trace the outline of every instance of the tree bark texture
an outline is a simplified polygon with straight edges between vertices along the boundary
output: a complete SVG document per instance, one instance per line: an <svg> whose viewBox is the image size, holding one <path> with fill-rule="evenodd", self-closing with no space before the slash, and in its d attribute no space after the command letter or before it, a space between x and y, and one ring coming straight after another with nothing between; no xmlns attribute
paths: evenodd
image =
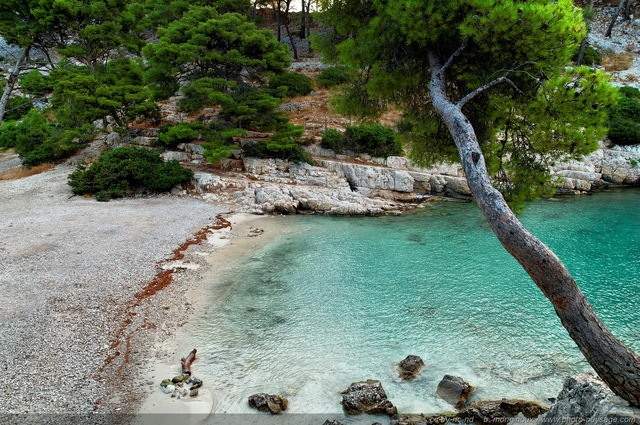
<svg viewBox="0 0 640 425"><path fill-rule="evenodd" d="M284 18L284 22L283 22L292 50L294 59L297 60L298 58L298 52L292 35L288 24L289 19L289 15L291 2L293 0L285 0L286 10L285 8Z"/></svg>
<svg viewBox="0 0 640 425"><path fill-rule="evenodd" d="M620 0L619 4L615 10L614 14L612 18L605 34L605 37L611 37L612 33L612 30L623 7L625 0Z"/></svg>
<svg viewBox="0 0 640 425"><path fill-rule="evenodd" d="M587 42L588 37L588 33L582 40L580 46L578 56L576 61L576 65L578 66L582 65L582 63L584 59L584 54ZM591 13L593 10L594 4L594 0L590 0L590 2L588 8ZM585 19L586 26L589 32L590 32L590 19L586 18Z"/></svg>
<svg viewBox="0 0 640 425"><path fill-rule="evenodd" d="M560 320L591 366L615 393L636 406L640 406L640 357L615 338L601 321L560 259L546 246L525 228L508 206L502 195L491 183L482 152L472 125L460 108L447 97L445 75L439 56L434 52L428 52L431 69L430 94L432 103L438 115L447 126L459 152L466 178L475 200L497 237L508 252L517 260L539 288L551 302Z"/></svg>
<svg viewBox="0 0 640 425"><path fill-rule="evenodd" d="M623 17L623 21L628 21L630 20L631 12L631 0L627 0L625 1Z"/></svg>
<svg viewBox="0 0 640 425"><path fill-rule="evenodd" d="M0 100L0 124L2 123L5 114L8 101L10 96L12 92L24 61L28 56L29 52L31 48L31 45L27 45L29 46L24 47L12 71L9 75L6 82L2 96Z"/></svg>
<svg viewBox="0 0 640 425"><path fill-rule="evenodd" d="M301 23L300 34L300 38L304 40L307 36L306 31L307 31L306 26L306 20L307 12L305 9L305 0L301 0Z"/></svg>

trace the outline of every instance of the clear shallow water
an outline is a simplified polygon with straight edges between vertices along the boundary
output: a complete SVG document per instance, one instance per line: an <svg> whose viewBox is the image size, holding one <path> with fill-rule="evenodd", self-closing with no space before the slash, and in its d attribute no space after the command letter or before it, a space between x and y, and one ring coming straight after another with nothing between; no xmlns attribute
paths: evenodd
<svg viewBox="0 0 640 425"><path fill-rule="evenodd" d="M270 242L220 271L219 277L224 289L212 293L210 306L193 325L192 341L199 351L198 375L214 386L214 412L248 413L247 397L255 392L282 393L290 399L289 413L341 413L339 392L356 380L380 379L389 398L402 412L431 413L448 410L452 407L435 397L435 388L444 374L458 374L477 386L476 399L511 397L542 400L556 396L566 376L589 368L557 319L548 301L497 241L473 204L441 203L399 217L345 218L302 216L276 218L286 230ZM561 198L531 204L520 219L561 257L612 332L636 351L640 349L640 192L639 188L584 197ZM409 354L421 355L427 365L418 381L400 382L395 364Z"/></svg>

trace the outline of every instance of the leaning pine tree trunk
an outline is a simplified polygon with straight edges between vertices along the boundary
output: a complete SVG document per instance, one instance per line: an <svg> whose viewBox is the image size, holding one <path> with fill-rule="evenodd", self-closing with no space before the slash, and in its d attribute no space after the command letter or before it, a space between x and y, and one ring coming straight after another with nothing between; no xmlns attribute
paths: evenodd
<svg viewBox="0 0 640 425"><path fill-rule="evenodd" d="M447 99L445 77L439 57L433 52L428 52L431 66L430 94L433 105L439 116L447 126L459 152L466 178L476 201L497 237L505 248L521 265L552 304L560 320L591 366L615 393L635 406L640 406L640 357L615 338L601 321L560 259L546 246L526 229L511 211L500 192L492 186L474 129L460 107Z"/></svg>
<svg viewBox="0 0 640 425"><path fill-rule="evenodd" d="M0 124L2 123L5 114L8 101L20 72L20 70L24 61L27 58L31 45L24 47L19 58L18 59L14 68L8 77L4 89L4 91L0 100Z"/></svg>

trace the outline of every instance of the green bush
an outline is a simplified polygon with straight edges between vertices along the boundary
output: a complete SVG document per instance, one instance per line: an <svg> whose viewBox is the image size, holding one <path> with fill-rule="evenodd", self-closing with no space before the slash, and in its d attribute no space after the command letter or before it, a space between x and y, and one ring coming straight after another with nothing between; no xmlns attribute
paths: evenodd
<svg viewBox="0 0 640 425"><path fill-rule="evenodd" d="M618 145L640 144L640 101L636 97L640 97L640 90L630 87L621 87L619 90L623 96L615 107L610 112L610 117L608 136L611 142Z"/></svg>
<svg viewBox="0 0 640 425"><path fill-rule="evenodd" d="M620 117L625 118L632 120L636 122L640 122L640 101L634 99L626 98L621 98L614 109L611 115L612 120Z"/></svg>
<svg viewBox="0 0 640 425"><path fill-rule="evenodd" d="M32 108L32 103L30 99L26 97L16 96L8 99L5 112L4 119L8 121L13 120L19 120L23 118Z"/></svg>
<svg viewBox="0 0 640 425"><path fill-rule="evenodd" d="M289 72L277 75L276 75L269 80L269 89L278 91L282 87L286 87L286 97L294 97L300 95L308 95L312 90L312 79L302 74L293 72Z"/></svg>
<svg viewBox="0 0 640 425"><path fill-rule="evenodd" d="M200 137L204 127L201 123L181 123L176 125L163 125L160 129L156 140L155 145L167 148L174 148L181 143L189 143Z"/></svg>
<svg viewBox="0 0 640 425"><path fill-rule="evenodd" d="M189 181L193 176L193 172L180 166L177 161L164 162L160 155L144 148L134 147L121 147L101 154L98 159L89 166L85 164L79 165L75 171L69 175L69 183L75 195L87 194L94 195L98 201L107 201L113 198L133 195L137 193L151 193L169 191L177 184Z"/></svg>
<svg viewBox="0 0 640 425"><path fill-rule="evenodd" d="M640 144L640 123L627 118L621 117L612 120L609 125L609 130L608 137L614 144L621 145L625 145Z"/></svg>
<svg viewBox="0 0 640 425"><path fill-rule="evenodd" d="M209 131L207 135L207 143L203 144L205 150L203 153L208 162L214 164L225 158L231 157L231 150L239 149L239 146L235 145L233 141L233 137L246 135L246 130L240 129L231 129L224 131Z"/></svg>
<svg viewBox="0 0 640 425"><path fill-rule="evenodd" d="M246 144L243 148L243 152L245 157L266 158L273 158L291 161L292 162L311 162L310 155L306 152L296 143L281 144L276 142L268 141L260 141L250 144Z"/></svg>
<svg viewBox="0 0 640 425"><path fill-rule="evenodd" d="M322 133L322 139L320 145L322 148L334 150L336 152L342 152L344 148L344 135L339 131L335 129L328 129Z"/></svg>
<svg viewBox="0 0 640 425"><path fill-rule="evenodd" d="M373 156L382 157L386 157L394 155L401 155L403 152L402 145L396 132L391 129L380 124L371 125L351 126L346 128L344 149L351 150L357 153L367 153Z"/></svg>
<svg viewBox="0 0 640 425"><path fill-rule="evenodd" d="M602 57L598 51L594 48L590 46L585 46L582 64L587 66L600 65L602 62ZM579 51L576 51L572 58L572 61L576 62L578 58Z"/></svg>
<svg viewBox="0 0 640 425"><path fill-rule="evenodd" d="M179 105L181 110L189 112L193 112L201 110L205 107L211 105L219 105L223 106L232 103L229 93L237 89L237 83L235 82L219 78L214 79L210 78L201 78L186 85L181 90L185 96L180 100Z"/></svg>
<svg viewBox="0 0 640 425"><path fill-rule="evenodd" d="M274 110L281 100L262 90L258 89L245 89L244 91L234 94L232 97L233 102L223 106L220 116L236 128L270 130L276 128L280 125L287 122L288 118L284 117L281 113Z"/></svg>
<svg viewBox="0 0 640 425"><path fill-rule="evenodd" d="M357 74L353 69L345 66L333 66L323 69L316 78L316 81L320 87L327 88L342 84L349 83L355 80Z"/></svg>
<svg viewBox="0 0 640 425"><path fill-rule="evenodd" d="M87 143L95 136L95 129L92 125L86 124L79 128L71 130L65 129L58 127L54 127L52 134L40 144L35 147L34 149L24 156L22 161L23 165L29 167L48 162L55 162L68 157L87 145Z"/></svg>
<svg viewBox="0 0 640 425"><path fill-rule="evenodd" d="M26 93L38 96L42 96L53 91L53 82L50 76L43 74L36 70L32 70L21 78L20 85L24 93Z"/></svg>
<svg viewBox="0 0 640 425"><path fill-rule="evenodd" d="M301 140L304 130L302 126L288 124L279 126L278 131L270 137L268 141L260 141L250 144L246 144L243 148L243 152L245 157L268 158L273 158L297 162L303 162L312 163L311 156L305 151L301 147L302 140Z"/></svg>
<svg viewBox="0 0 640 425"><path fill-rule="evenodd" d="M33 109L19 122L6 122L0 128L0 147L7 148L14 148L21 158L24 166L33 166L48 162L54 162L69 156L84 146L94 135L94 126L86 125L70 130L48 123L44 114L37 110Z"/></svg>
<svg viewBox="0 0 640 425"><path fill-rule="evenodd" d="M620 92L625 98L632 99L640 100L640 89L633 87L627 86L623 86L618 88Z"/></svg>

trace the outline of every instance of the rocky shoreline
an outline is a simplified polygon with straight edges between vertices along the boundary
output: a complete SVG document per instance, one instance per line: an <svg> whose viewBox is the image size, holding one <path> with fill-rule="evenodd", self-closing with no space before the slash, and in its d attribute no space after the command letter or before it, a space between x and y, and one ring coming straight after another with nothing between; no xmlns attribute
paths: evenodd
<svg viewBox="0 0 640 425"><path fill-rule="evenodd" d="M256 214L314 214L348 216L394 214L427 202L445 199L470 201L472 197L460 166L456 164L440 164L430 168L415 167L406 157L372 158L366 155L354 156L337 155L332 151L310 146L309 150L314 156L314 165L270 159L242 158L227 161L224 165L226 171L219 173L197 171L192 182L195 191L208 200L239 205L240 211ZM552 171L557 180L558 194L583 194L603 188L640 185L640 151L602 148L579 161L573 161L555 165ZM201 161L195 145L184 145L183 149L189 153L189 162ZM174 153L166 153L166 157L172 157Z"/></svg>

